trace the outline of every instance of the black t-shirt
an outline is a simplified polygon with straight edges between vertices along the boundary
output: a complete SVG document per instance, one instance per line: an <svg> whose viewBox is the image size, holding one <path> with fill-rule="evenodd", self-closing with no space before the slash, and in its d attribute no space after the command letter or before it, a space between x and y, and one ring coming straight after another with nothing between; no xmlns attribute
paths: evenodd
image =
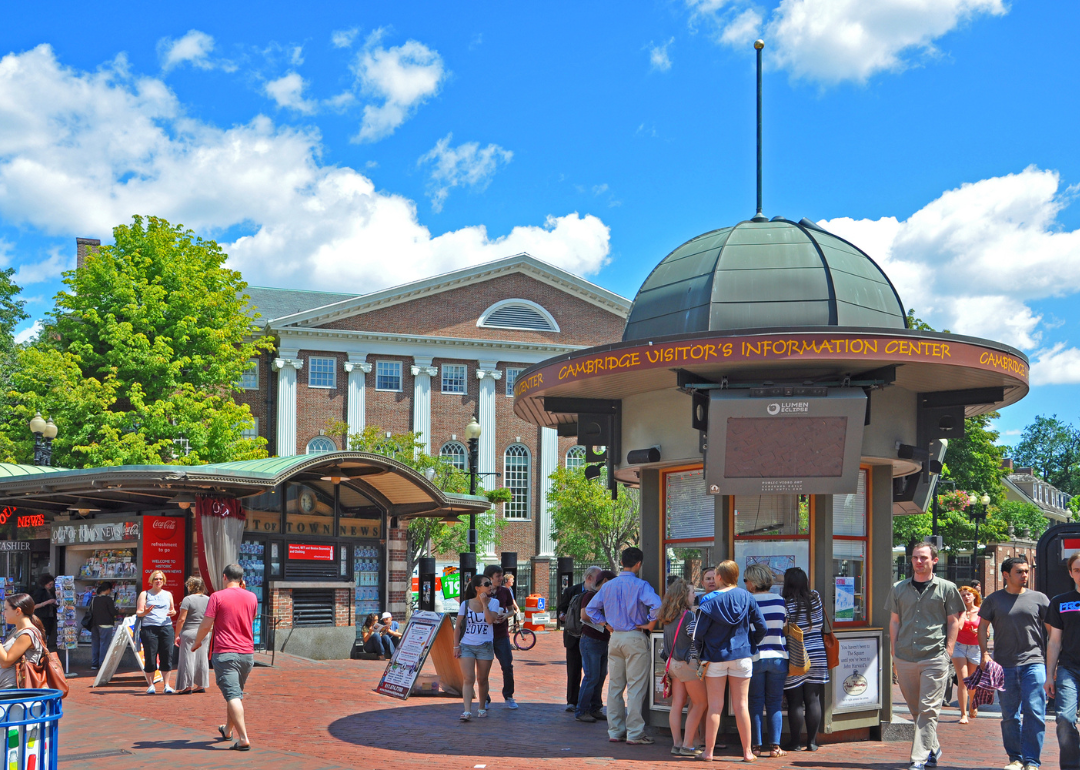
<svg viewBox="0 0 1080 770"><path fill-rule="evenodd" d="M930 583L931 581L920 582L912 578L912 586L921 594Z"/></svg>
<svg viewBox="0 0 1080 770"><path fill-rule="evenodd" d="M36 605L55 598L55 593L41 586L37 586L30 595ZM46 606L35 609L35 615L43 619L52 619L57 617L56 604L51 604Z"/></svg>
<svg viewBox="0 0 1080 770"><path fill-rule="evenodd" d="M1063 666L1076 673L1080 674L1080 592L1073 590L1054 597L1050 602L1050 606L1046 618L1046 622L1050 627L1062 630L1061 651L1059 658L1059 665Z"/></svg>

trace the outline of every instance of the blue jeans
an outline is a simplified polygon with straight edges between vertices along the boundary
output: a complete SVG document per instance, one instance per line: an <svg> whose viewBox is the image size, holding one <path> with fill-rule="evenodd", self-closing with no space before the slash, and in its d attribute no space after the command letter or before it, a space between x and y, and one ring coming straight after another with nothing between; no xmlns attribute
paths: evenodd
<svg viewBox="0 0 1080 770"><path fill-rule="evenodd" d="M371 634L364 646L364 651L369 653L378 654L382 654L388 658L392 656L394 652L394 644L392 640L389 636L376 632Z"/></svg>
<svg viewBox="0 0 1080 770"><path fill-rule="evenodd" d="M92 654L92 667L99 667L103 662L116 630L115 626L94 626L91 631L92 644L91 648Z"/></svg>
<svg viewBox="0 0 1080 770"><path fill-rule="evenodd" d="M1004 747L1011 762L1018 760L1024 763L1039 766L1045 730L1046 694L1044 688L1046 674L1045 665L1041 663L1003 669L1005 690L998 694L1002 712L1001 729Z"/></svg>
<svg viewBox="0 0 1080 770"><path fill-rule="evenodd" d="M499 662L503 677L502 694L505 700L514 698L515 686L513 667L513 659L511 639L508 637L494 639L494 653Z"/></svg>
<svg viewBox="0 0 1080 770"><path fill-rule="evenodd" d="M598 711L602 708L602 699L603 685L607 675L608 659L608 643L582 635L579 642L583 671L583 678L579 690L579 698L577 704L576 715L580 716Z"/></svg>
<svg viewBox="0 0 1080 770"><path fill-rule="evenodd" d="M1056 719L1056 731L1059 748L1059 767L1063 770L1080 770L1080 735L1077 730L1076 723L1078 703L1078 692L1080 692L1080 673L1066 668L1059 664L1056 671L1055 684Z"/></svg>
<svg viewBox="0 0 1080 770"><path fill-rule="evenodd" d="M763 658L753 663L753 675L749 684L748 704L752 728L752 745L767 748L780 745L782 726L782 705L785 683L788 672L788 660L781 658ZM762 713L764 707L766 735L762 734Z"/></svg>

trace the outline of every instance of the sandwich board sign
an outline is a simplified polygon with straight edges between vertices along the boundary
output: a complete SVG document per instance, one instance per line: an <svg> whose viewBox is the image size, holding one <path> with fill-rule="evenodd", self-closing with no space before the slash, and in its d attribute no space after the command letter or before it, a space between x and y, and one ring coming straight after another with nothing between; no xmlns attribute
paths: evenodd
<svg viewBox="0 0 1080 770"><path fill-rule="evenodd" d="M140 665L140 669L145 665L145 659L141 649L136 649L134 638L134 625L136 620L135 616L127 616L116 629L108 649L98 671L94 682L92 686L97 687L108 683L115 674L125 651L130 648L135 655ZM160 682L162 678L160 671L155 672L154 683Z"/></svg>
<svg viewBox="0 0 1080 770"><path fill-rule="evenodd" d="M453 628L446 614L424 611L418 611L413 613L397 648L390 660L374 692L403 700L407 699L424 664L430 653L440 680L440 686L446 692L459 694L463 685L460 669L453 657Z"/></svg>

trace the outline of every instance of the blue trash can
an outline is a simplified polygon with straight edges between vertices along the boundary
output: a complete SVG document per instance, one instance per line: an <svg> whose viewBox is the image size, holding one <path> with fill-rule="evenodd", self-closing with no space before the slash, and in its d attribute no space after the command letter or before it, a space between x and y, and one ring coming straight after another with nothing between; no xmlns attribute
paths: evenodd
<svg viewBox="0 0 1080 770"><path fill-rule="evenodd" d="M57 766L59 721L62 716L62 692L51 689L16 689L12 690L0 690L0 727L3 731L4 751L3 768L16 768L20 770L56 770Z"/></svg>

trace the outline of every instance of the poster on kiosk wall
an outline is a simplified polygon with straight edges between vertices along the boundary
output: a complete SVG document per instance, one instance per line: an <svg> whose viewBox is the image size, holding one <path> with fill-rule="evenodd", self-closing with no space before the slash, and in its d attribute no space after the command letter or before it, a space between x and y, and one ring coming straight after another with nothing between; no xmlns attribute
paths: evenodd
<svg viewBox="0 0 1080 770"><path fill-rule="evenodd" d="M153 516L143 516L142 560L143 568L143 590L150 589L149 576L153 571L160 570L167 576L166 587L176 595L183 595L185 551L184 532L184 519L179 517Z"/></svg>

